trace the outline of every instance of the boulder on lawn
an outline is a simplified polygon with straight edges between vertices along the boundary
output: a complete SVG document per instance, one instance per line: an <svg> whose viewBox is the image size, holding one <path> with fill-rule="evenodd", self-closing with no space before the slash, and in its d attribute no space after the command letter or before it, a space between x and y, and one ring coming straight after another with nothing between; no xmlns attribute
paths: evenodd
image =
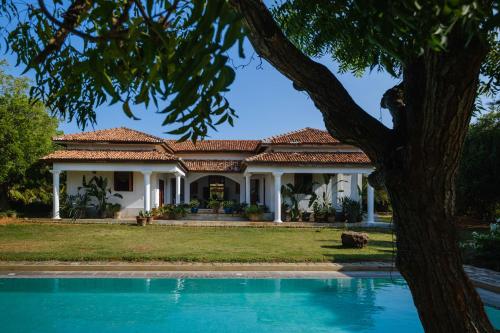
<svg viewBox="0 0 500 333"><path fill-rule="evenodd" d="M342 232L341 237L343 247L350 248L363 248L368 243L369 239L369 238L368 234L364 233L354 232L352 231Z"/></svg>

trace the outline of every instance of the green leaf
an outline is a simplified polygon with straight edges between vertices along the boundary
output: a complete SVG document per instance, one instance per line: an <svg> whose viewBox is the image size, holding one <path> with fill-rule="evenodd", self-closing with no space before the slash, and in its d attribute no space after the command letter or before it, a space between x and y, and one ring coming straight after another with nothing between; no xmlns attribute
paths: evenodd
<svg viewBox="0 0 500 333"><path fill-rule="evenodd" d="M128 101L125 101L122 106L124 112L127 116L128 117L134 120L140 120L140 118L137 118L132 112L129 105Z"/></svg>

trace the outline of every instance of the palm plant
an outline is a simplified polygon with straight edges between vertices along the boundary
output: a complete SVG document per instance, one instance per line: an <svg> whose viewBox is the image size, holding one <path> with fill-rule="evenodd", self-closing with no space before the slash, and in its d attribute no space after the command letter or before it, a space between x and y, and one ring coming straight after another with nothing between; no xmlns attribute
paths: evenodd
<svg viewBox="0 0 500 333"><path fill-rule="evenodd" d="M290 202L290 221L298 221L300 217L300 213L299 204L300 200L299 196L307 195L311 195L311 199L315 195L313 191L308 191L304 186L300 186L289 183L282 186L281 189L281 193L284 199L288 199Z"/></svg>
<svg viewBox="0 0 500 333"><path fill-rule="evenodd" d="M122 194L116 193L112 194L111 188L108 188L108 179L104 177L100 176L96 176L92 177L88 183L86 182L85 175L82 180L82 186L78 188L79 192L83 188L89 198L95 198L95 206L97 213L100 218L105 217L107 204L110 197L114 197L123 198Z"/></svg>

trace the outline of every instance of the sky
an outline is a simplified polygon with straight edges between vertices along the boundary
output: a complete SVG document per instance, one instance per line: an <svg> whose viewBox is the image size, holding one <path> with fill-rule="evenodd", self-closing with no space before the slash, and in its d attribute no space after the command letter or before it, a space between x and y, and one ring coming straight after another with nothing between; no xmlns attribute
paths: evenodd
<svg viewBox="0 0 500 333"><path fill-rule="evenodd" d="M314 105L306 93L297 91L292 87L292 83L265 61L260 61L249 42L245 42L246 59L234 59L235 65L242 64L249 64L245 67L236 69L236 78L226 96L238 115L233 128L227 124L218 126L217 131L210 130L208 139L261 139L274 135L306 127L325 129L324 123L320 112ZM357 103L371 115L377 119L381 119L386 126L391 127L391 119L388 111L380 108L380 100L384 92L398 83L387 74L374 71L366 74L361 78L348 74L338 74L338 64L326 57L319 60L333 71ZM97 124L93 127L87 127L86 131L124 126L158 136L168 138L177 138L165 133L176 127L161 127L164 115L155 112L154 105L148 109L138 106L132 108L135 115L142 119L137 121L127 118L123 112L120 104L109 106L102 106L97 109ZM62 121L59 127L65 134L81 132L74 121L69 123ZM7 71L17 76L23 71L22 67L13 67L16 61L15 57L11 55L4 55L10 66ZM33 74L28 71L27 76L32 78ZM251 54L254 54L254 59L249 62Z"/></svg>

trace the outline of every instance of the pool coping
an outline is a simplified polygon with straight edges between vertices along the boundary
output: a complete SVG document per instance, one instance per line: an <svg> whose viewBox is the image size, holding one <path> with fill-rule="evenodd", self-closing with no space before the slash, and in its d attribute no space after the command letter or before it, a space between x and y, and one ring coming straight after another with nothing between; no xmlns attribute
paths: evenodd
<svg viewBox="0 0 500 333"><path fill-rule="evenodd" d="M230 271L232 270L219 271L213 270L209 271L205 270L199 271L194 270L174 271L92 271L88 270L84 271L61 271L53 270L51 271L8 271L0 272L0 278L14 279L25 278L31 279L40 278L56 278L71 279L84 278L99 279L111 278L128 279L132 278L139 279L188 279L192 278L203 279L336 279L343 278L347 279L352 278L385 278L396 279L403 278L398 271L380 270L328 271L294 271L290 270L286 271L264 271L260 270L250 271ZM488 285L477 284L475 280L471 278L484 304L500 310L500 293L491 289Z"/></svg>
<svg viewBox="0 0 500 333"><path fill-rule="evenodd" d="M221 279L225 278L270 279L276 278L285 279L320 279L343 278L402 278L400 274L391 262L312 263L217 263L153 262L132 263L128 262L60 262L56 261L42 262L12 262L0 261L0 278L160 278L206 278ZM464 269L478 291L485 304L500 309L500 273L472 266L465 265Z"/></svg>

